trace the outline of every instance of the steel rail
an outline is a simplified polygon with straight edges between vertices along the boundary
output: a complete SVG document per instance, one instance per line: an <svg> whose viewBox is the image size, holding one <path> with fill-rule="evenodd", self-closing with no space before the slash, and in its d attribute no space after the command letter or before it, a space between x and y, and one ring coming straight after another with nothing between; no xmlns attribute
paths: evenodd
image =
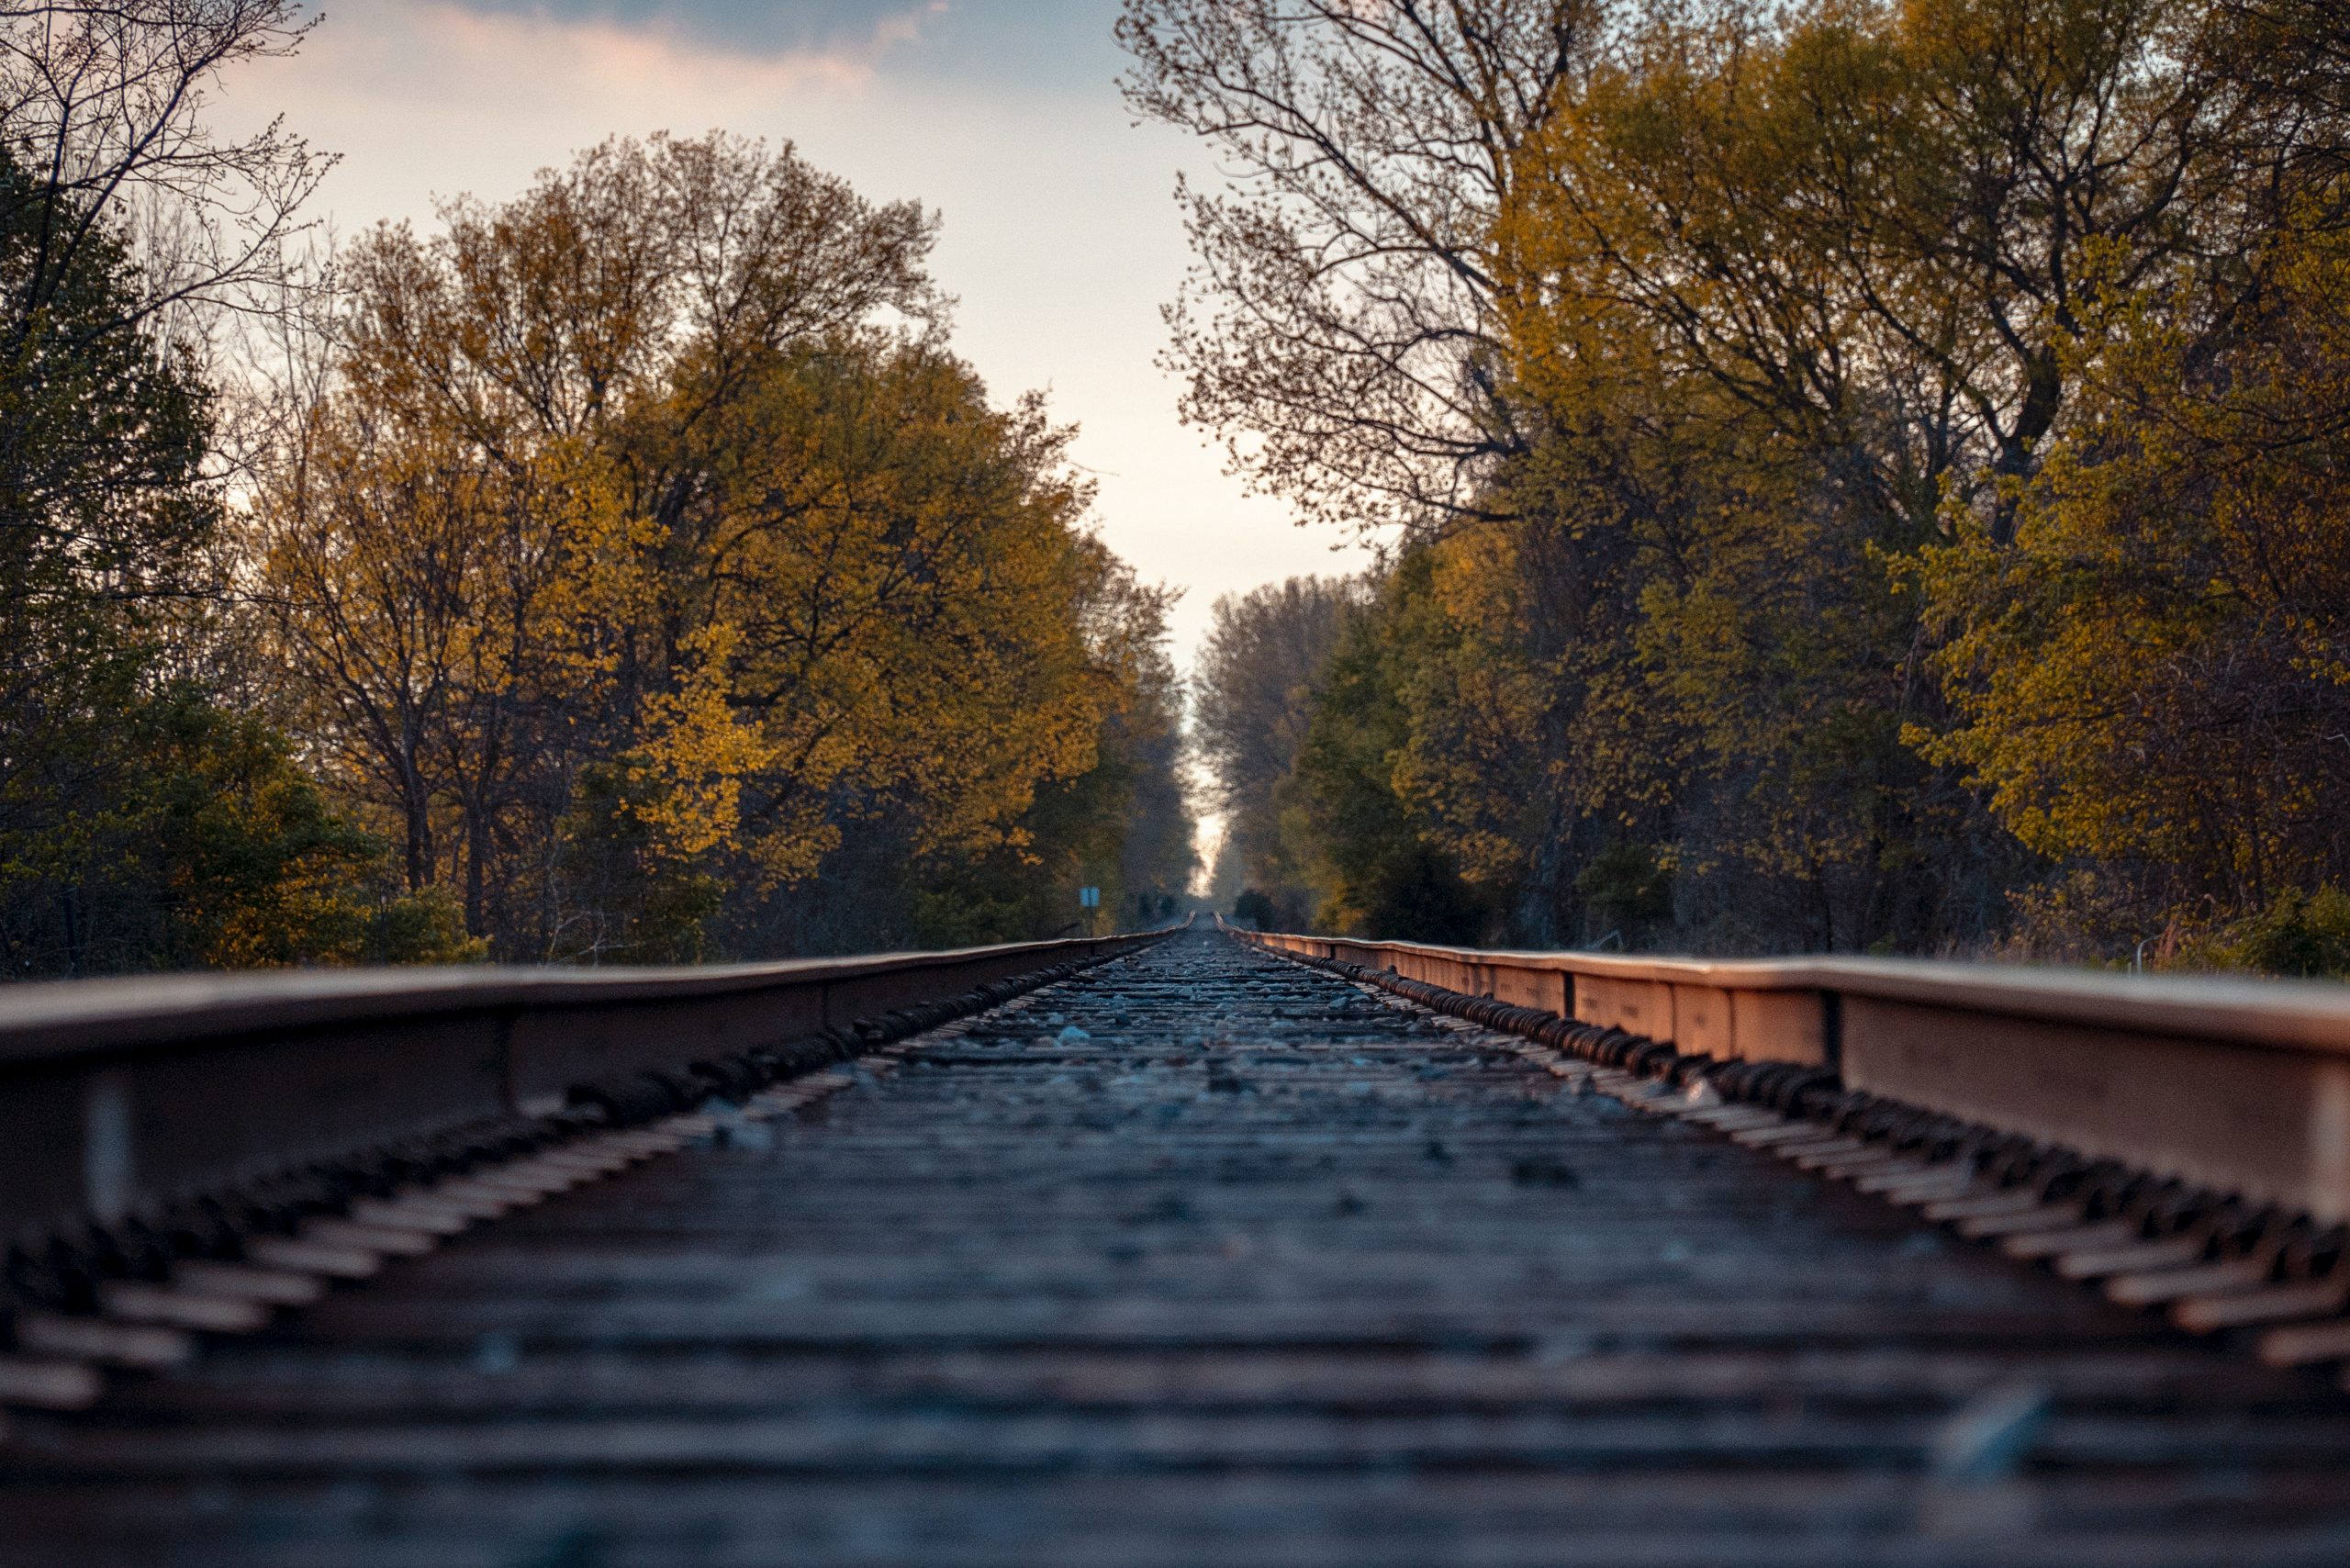
<svg viewBox="0 0 2350 1568"><path fill-rule="evenodd" d="M249 1340L214 1333L185 1372L120 1379L80 1414L63 1366L0 1453L0 1557L19 1568L386 1568L421 1562L968 1562L1022 1568L1148 1562L1626 1562L1859 1568L1970 1562L2339 1568L2350 1517L2350 1412L2327 1369L2265 1367L2069 1285L2041 1249L2075 1260L2106 1217L2065 1209L2062 1167L2014 1197L1958 1197L1967 1247L1855 1192L1962 1182L1930 1148L1886 1147L1899 1108L1859 1105L1819 1067L1688 1058L1655 1042L1360 969L1339 976L1204 934L1116 961L709 1109L631 1130L674 1151L385 1266ZM524 1200L609 1155L594 1132L531 1159L475 1167L458 1196ZM2279 1310L2286 1282L2224 1307Z"/></svg>
<svg viewBox="0 0 2350 1568"><path fill-rule="evenodd" d="M1852 1090L2308 1215L2327 1225L2350 1221L2350 987L2323 982L2135 976L1940 961L1827 958L1731 961L1459 948L1421 944L1234 931L1265 950L1347 964L1661 1043L1687 1057L1821 1069Z"/></svg>
<svg viewBox="0 0 2350 1568"><path fill-rule="evenodd" d="M1147 933L936 951L732 966L565 969L510 967L173 976L36 983L0 989L0 1248L84 1223L99 1224L313 1162L490 1121L551 1115L588 1085L668 1073L833 1031L1069 962L1105 958L1157 937Z"/></svg>
<svg viewBox="0 0 2350 1568"><path fill-rule="evenodd" d="M2350 1361L2350 993L2339 987L2013 971L1983 966L1824 959L1743 964L1489 951L1237 932L1259 948L1528 1038L1559 1056L1546 1065L1648 1112L1691 1121L2098 1289L2123 1306L2159 1309L2189 1332L2249 1331L2255 1353L2276 1367Z"/></svg>
<svg viewBox="0 0 2350 1568"><path fill-rule="evenodd" d="M738 1125L784 1116L851 1081L829 1068L1158 940L1163 933L758 965L591 970L498 969L164 977L27 986L0 993L0 1438L8 1437L8 1408L81 1410L101 1398L110 1368L161 1369L194 1354L193 1332L248 1334L397 1258L420 1256L470 1227Z"/></svg>

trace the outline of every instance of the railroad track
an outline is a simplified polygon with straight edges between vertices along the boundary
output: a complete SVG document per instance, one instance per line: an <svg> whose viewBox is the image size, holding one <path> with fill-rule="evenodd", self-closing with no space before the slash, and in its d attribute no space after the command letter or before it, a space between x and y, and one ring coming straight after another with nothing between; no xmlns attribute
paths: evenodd
<svg viewBox="0 0 2350 1568"><path fill-rule="evenodd" d="M1960 1076L1975 1118L1852 1085L1877 1073L1857 980L1778 972L1773 1025L1699 1054L1696 998L1667 1025L1655 987L1738 994L1727 972L1510 969L1507 957L1276 941L1267 952L1203 931L1138 950L1049 953L1059 979L994 958L995 990L920 1015L894 992L897 1025L833 1032L831 1052L769 1052L756 1081L701 1082L705 1103L641 1104L610 1082L557 1114L516 1101L517 1058L500 1058L506 1143L453 1165L239 1242L281 1260L179 1258L107 1305L19 1307L15 1332L181 1336L138 1304L244 1301L186 1362L16 1406L0 1464L0 1565L975 1563L2338 1563L2350 1557L2350 1406L2330 1356L2279 1354L2275 1334L2322 1335L2339 1318L2322 1168L2268 1150L2234 1196L2009 1126L1994 1088ZM2152 1303L2109 1300L2117 1279L2249 1260L2259 1271ZM2096 1226L2107 1249L2193 1237L2195 1258L2063 1278ZM2182 1327L2183 1305L2236 1298L2280 1310L2287 1288L2313 1290L2296 1313ZM309 1282L310 1300L273 1304L227 1288L262 1274ZM107 1120L104 1063L80 1087L84 1146ZM295 1268L337 1240L363 1281ZM84 1148L83 1195L131 1180ZM1637 986L1656 1034L1603 1020ZM82 1368L58 1340L0 1366ZM2027 1108L2098 1141L2084 1105ZM2012 1000L1977 1036L2027 1019ZM2069 1237L2036 1257L2021 1237Z"/></svg>

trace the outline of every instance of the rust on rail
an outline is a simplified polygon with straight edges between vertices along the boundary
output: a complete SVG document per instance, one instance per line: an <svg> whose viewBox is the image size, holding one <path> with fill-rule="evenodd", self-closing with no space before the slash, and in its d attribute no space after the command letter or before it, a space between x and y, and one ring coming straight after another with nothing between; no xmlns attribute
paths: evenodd
<svg viewBox="0 0 2350 1568"><path fill-rule="evenodd" d="M1460 949L1425 945L1241 933L1268 950L1339 961L1658 1040L1693 1057L1813 1065L1835 1071L1843 1085L2306 1211L2332 1223L2350 1219L2350 989L2333 983L2140 976L1922 960L1809 958L1729 961Z"/></svg>

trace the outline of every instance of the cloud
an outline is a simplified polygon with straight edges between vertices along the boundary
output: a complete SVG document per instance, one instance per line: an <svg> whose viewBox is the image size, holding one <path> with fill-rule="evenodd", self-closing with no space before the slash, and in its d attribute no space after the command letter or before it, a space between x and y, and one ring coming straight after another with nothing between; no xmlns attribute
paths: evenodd
<svg viewBox="0 0 2350 1568"><path fill-rule="evenodd" d="M522 19L663 36L698 48L733 50L765 56L820 57L845 69L868 68L894 47L919 39L926 23L948 11L950 0L454 0L459 8L487 17Z"/></svg>
<svg viewBox="0 0 2350 1568"><path fill-rule="evenodd" d="M887 51L919 36L923 23L944 13L947 0L901 0L885 6L847 3L741 7L703 0L383 0L365 7L335 10L298 59L264 62L245 77L259 92L245 103L300 110L320 87L344 102L326 114L298 116L296 124L352 119L352 108L378 107L401 138L436 142L464 121L470 134L489 133L482 152L532 140L533 121L577 136L584 119L610 130L652 124L696 130L739 115L767 120L776 104L868 88ZM719 34L727 27L757 42L728 43ZM765 17L787 12L788 28ZM459 157L452 164L460 171L476 160Z"/></svg>

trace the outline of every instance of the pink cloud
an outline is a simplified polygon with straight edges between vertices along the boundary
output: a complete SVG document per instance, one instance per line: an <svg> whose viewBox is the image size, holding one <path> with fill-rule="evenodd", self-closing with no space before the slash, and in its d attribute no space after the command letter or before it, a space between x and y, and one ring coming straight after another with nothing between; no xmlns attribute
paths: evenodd
<svg viewBox="0 0 2350 1568"><path fill-rule="evenodd" d="M494 10L455 0L404 0L361 15L347 11L333 14L308 52L314 58L360 50L404 91L423 97L476 99L481 80L504 77L520 93L557 87L565 95L612 92L637 101L714 91L725 98L811 84L850 88L867 82L890 50L921 39L924 27L949 8L949 0L934 0L890 12L856 29L835 29L819 41L767 50L743 47L658 14L640 21L559 15L548 9Z"/></svg>

